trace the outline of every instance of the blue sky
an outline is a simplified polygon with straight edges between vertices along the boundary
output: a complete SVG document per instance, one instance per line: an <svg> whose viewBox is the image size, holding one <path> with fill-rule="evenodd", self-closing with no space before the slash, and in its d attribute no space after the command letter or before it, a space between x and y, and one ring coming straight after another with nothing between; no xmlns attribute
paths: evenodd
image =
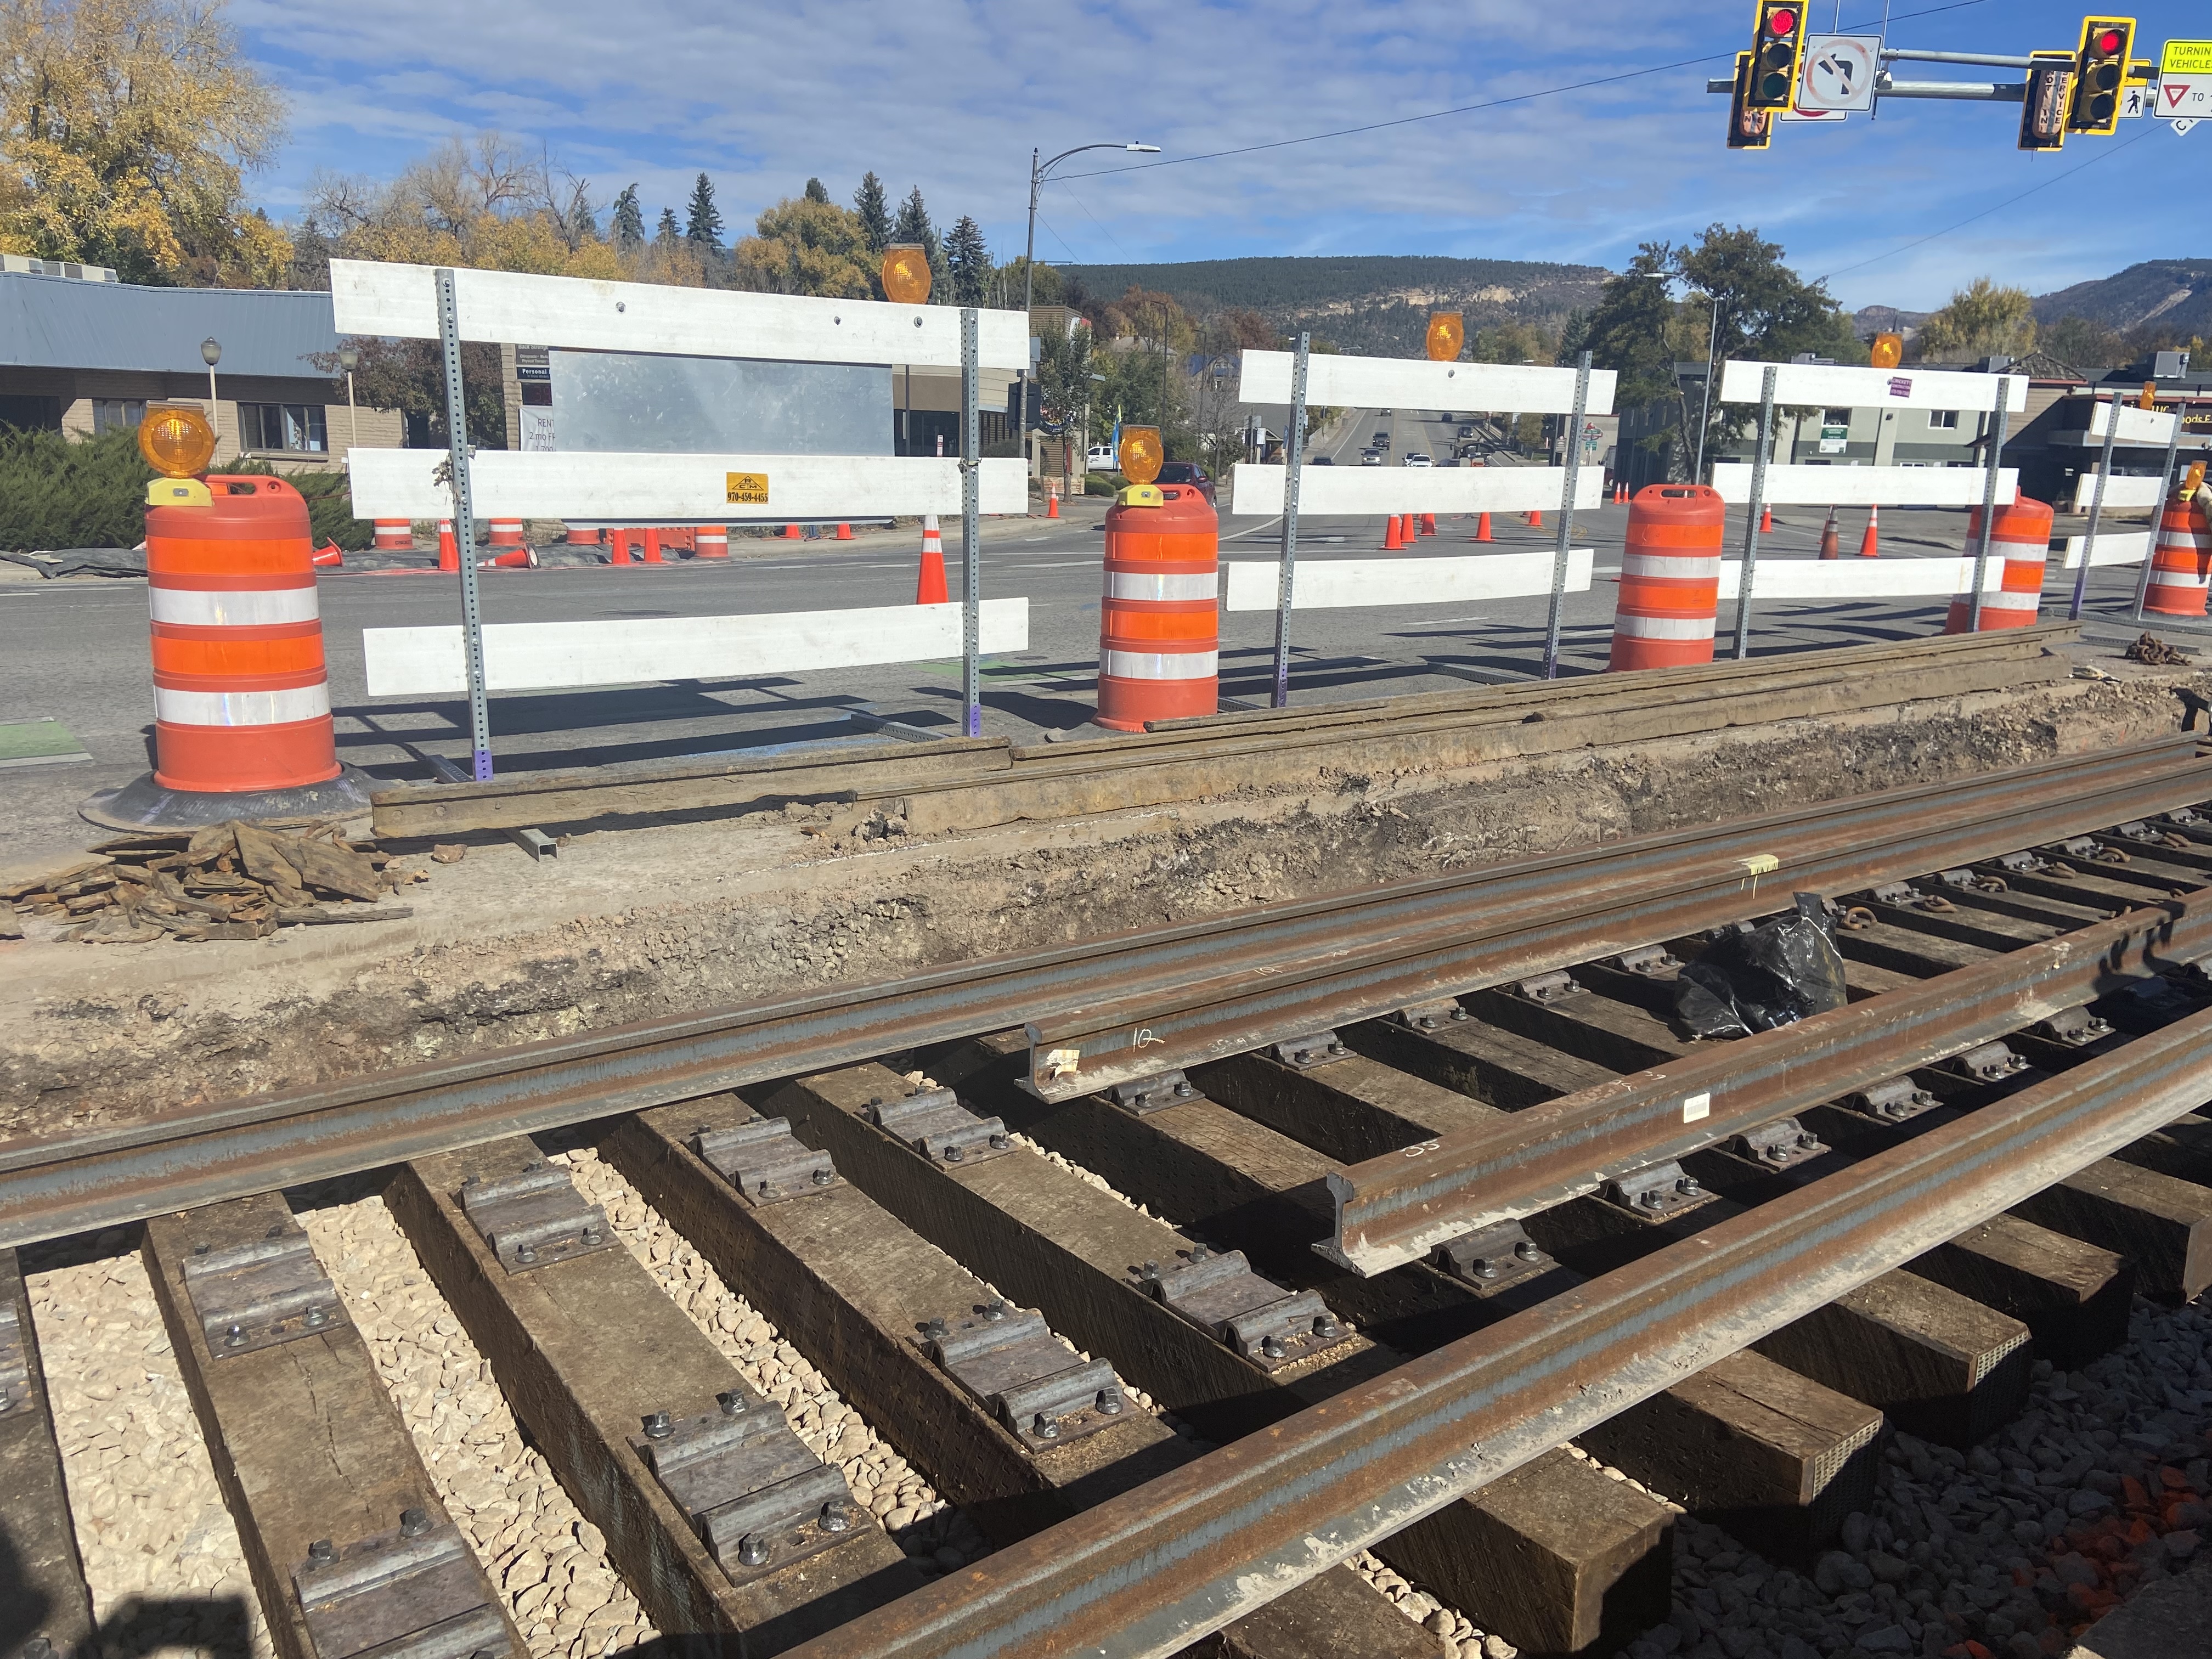
<svg viewBox="0 0 2212 1659"><path fill-rule="evenodd" d="M539 0L526 8L406 0L302 9L286 0L231 0L246 48L290 98L292 137L278 166L252 186L274 214L289 216L316 171L385 174L447 135L493 127L549 152L605 198L636 179L651 219L707 171L733 228L817 174L842 201L872 167L896 197L918 183L940 224L972 212L1000 257L1020 252L1030 149L1134 138L1162 145L1163 155L1076 157L1042 199L1039 257L1092 263L1261 254L1420 253L1621 264L1643 240L1686 238L1713 220L1757 225L1846 303L1929 307L1983 273L2044 292L2152 257L2212 257L2204 205L2212 170L2212 121L2181 139L2159 121L2125 122L2117 139L2074 139L2057 158L2016 152L2017 106L1897 100L1839 129L1786 128L1763 155L1724 151L1724 100L1703 91L1750 34L1747 0L1121 0L903 5L817 0L728 7L685 0ZM2016 53L2074 46L2082 12L2049 0L1892 0L1892 46ZM1717 61L1351 136L1201 161L1181 159L1534 93L1709 55ZM2212 34L2205 0L2140 0L2139 56L2168 34ZM1812 0L1813 27L1880 31L1882 0ZM2016 79L2017 71L1919 65L1900 76Z"/></svg>

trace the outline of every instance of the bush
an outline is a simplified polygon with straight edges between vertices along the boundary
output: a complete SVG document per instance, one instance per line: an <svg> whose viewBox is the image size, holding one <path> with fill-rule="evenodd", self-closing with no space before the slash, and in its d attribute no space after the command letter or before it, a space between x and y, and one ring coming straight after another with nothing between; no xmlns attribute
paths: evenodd
<svg viewBox="0 0 2212 1659"><path fill-rule="evenodd" d="M14 432L0 429L0 546L14 550L96 546L133 547L143 539L146 486L155 476L137 449L135 431L125 428L86 441L49 431ZM315 546L334 540L345 550L364 550L373 540L373 526L352 516L348 478L336 471L284 474L307 500ZM240 474L272 474L280 471L264 461L234 463L225 470Z"/></svg>
<svg viewBox="0 0 2212 1659"><path fill-rule="evenodd" d="M1112 496L1117 494L1122 486L1115 481L1117 476L1094 471L1085 475L1084 492L1086 495Z"/></svg>

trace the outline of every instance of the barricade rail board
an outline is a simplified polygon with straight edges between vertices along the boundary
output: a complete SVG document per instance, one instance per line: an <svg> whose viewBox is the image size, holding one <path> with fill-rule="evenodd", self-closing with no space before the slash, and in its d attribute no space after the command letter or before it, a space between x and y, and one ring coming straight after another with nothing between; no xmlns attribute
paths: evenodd
<svg viewBox="0 0 2212 1659"><path fill-rule="evenodd" d="M497 1060L392 1073L307 1100L324 1143L304 1155L268 1097L0 1148L0 1234L34 1243L138 1217L165 1325L284 1659L385 1648L516 1656L541 1635L545 1558L447 1522L394 1402L421 1407L410 1376L379 1376L355 1316L376 1304L379 1348L409 1326L465 1329L591 1529L578 1529L671 1638L742 1631L746 1652L811 1659L1224 1654L1257 1659L1438 1659L1443 1643L1342 1564L1362 1548L1523 1651L1595 1658L1666 1617L1674 1515L1569 1446L1574 1439L1777 1559L1803 1564L1866 1509L1886 1428L1964 1446L2016 1414L2037 1358L2085 1364L2123 1339L2130 1273L2178 1299L2212 1278L2212 1152L2204 1133L2212 979L2185 964L2212 948L2212 768L2179 741L1320 901L760 1011L775 1062L707 1076L738 1012L530 1046ZM1251 997L1351 937L1466 936L1469 916L1526 955L1563 911L1581 931L1567 973L1328 1014L1210 1066L1038 1098L1023 1011L1167 994L1158 1030L1191 1025L1223 1000L1207 963ZM1331 1224L1318 1188L1346 1157L1440 1168L1454 1137L1542 1129L1577 1091L1622 1099L1656 1086L1634 1065L1709 1085L1688 1138L1602 1194L1579 1191L1365 1279L1304 1248ZM1714 929L1772 915L1792 872L1834 899L1846 939L1879 942L1887 962L1850 1007L1730 1042L1696 1042L1667 1024L1674 976L1710 934L1620 955L1668 894L1766 845L1790 849L1783 879L1700 913ZM283 1193L309 1176L369 1171L441 1294L397 1298L328 1279ZM997 1553L945 1552L852 1495L829 1407L837 1396L988 1530ZM715 1334L740 1329L696 1297L693 1250L769 1320L757 1352L818 1367L839 1395L763 1380ZM528 1132L591 1122L582 1133L665 1219L588 1201ZM1838 1022L1900 1035L1892 1112L1806 1048ZM35 1333L0 1316L1 1432L45 1402ZM2040 858L2045 875L1998 890L1954 832ZM496 1456L445 1431L477 1414L456 1397L432 1431L450 1480ZM426 1121L416 1102L443 1087L468 1120ZM1958 900L1929 906L1885 884L1900 872ZM2073 1547L2069 1512L2023 1546ZM1807 1103L1754 1091L1813 1073ZM946 1005L988 982L997 1002Z"/></svg>
<svg viewBox="0 0 2212 1659"><path fill-rule="evenodd" d="M2063 623L1755 659L1276 709L1237 711L1161 724L1146 732L1042 745L959 738L925 746L887 743L875 756L779 755L758 762L678 763L386 789L372 795L376 834L397 838L645 817L670 811L839 799L907 801L910 829L921 834L1194 799L1255 783L1310 775L1319 748L1359 745L1364 765L1449 768L1497 758L1893 705L1918 698L2057 682L2071 671L2050 647L2077 637L2078 625Z"/></svg>

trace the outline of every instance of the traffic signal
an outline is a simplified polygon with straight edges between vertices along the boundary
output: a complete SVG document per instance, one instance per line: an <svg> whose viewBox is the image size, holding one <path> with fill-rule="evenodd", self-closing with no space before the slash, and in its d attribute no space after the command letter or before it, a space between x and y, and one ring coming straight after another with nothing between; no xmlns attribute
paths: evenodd
<svg viewBox="0 0 2212 1659"><path fill-rule="evenodd" d="M1793 101L1807 21L1804 7L1795 0L1759 0L1747 108L1754 111L1772 111L1790 108Z"/></svg>
<svg viewBox="0 0 2212 1659"><path fill-rule="evenodd" d="M2019 131L2018 149L2026 151L2057 151L2063 148L2068 127L2067 118L2075 72L2075 55L2060 52L2039 52L2032 53Z"/></svg>
<svg viewBox="0 0 2212 1659"><path fill-rule="evenodd" d="M1754 53L1738 52L1726 144L1731 149L1765 150L1771 141L1773 117L1769 112L1750 108L1747 103Z"/></svg>
<svg viewBox="0 0 2212 1659"><path fill-rule="evenodd" d="M2073 90L2064 125L2067 132L2110 136L2117 131L2136 22L2133 18L2090 17L2084 20L2080 44L2075 53Z"/></svg>

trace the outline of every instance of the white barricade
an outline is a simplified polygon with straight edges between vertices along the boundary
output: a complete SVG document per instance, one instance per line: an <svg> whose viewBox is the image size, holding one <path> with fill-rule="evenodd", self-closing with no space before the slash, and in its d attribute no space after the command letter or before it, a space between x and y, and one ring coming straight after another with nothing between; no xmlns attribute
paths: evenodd
<svg viewBox="0 0 2212 1659"><path fill-rule="evenodd" d="M738 616L485 624L482 629L487 691L570 689L680 679L717 678L960 658L963 605L946 604ZM363 629L368 691L373 696L446 695L465 691L467 684L459 626ZM1028 648L1028 600L1017 597L980 602L981 654L1016 653Z"/></svg>
<svg viewBox="0 0 2212 1659"><path fill-rule="evenodd" d="M962 510L959 462L954 458L483 451L471 462L472 501L477 517L516 516L641 526L665 522L845 521L933 514L956 517ZM423 519L449 516L453 510L450 488L436 477L447 457L436 450L356 450L351 453L351 485L356 516ZM979 462L980 512L1018 515L1028 512L1026 462L1016 456Z"/></svg>
<svg viewBox="0 0 2212 1659"><path fill-rule="evenodd" d="M1301 560L1296 566L1292 609L1307 610L1462 603L1505 598L1542 597L1550 594L1555 554L1548 550L1521 553L1498 553L1468 556ZM1224 609L1232 612L1267 611L1277 609L1279 566L1277 562L1236 561L1226 563ZM1578 548L1570 550L1565 592L1588 592L1593 581L1593 550Z"/></svg>
<svg viewBox="0 0 2212 1659"><path fill-rule="evenodd" d="M1564 496L1565 469L1552 467L1450 468L1346 468L1305 466L1301 469L1299 516L1366 516L1403 513L1558 512ZM1231 513L1237 514L1279 514L1283 510L1285 469L1282 465L1239 463L1232 469ZM1578 471L1577 510L1592 510L1601 505L1602 469L1587 465Z"/></svg>
<svg viewBox="0 0 2212 1659"><path fill-rule="evenodd" d="M2136 406L2100 399L2092 407L2087 435L2102 441L2111 423L2110 411L2117 408L2118 417L2118 442L2161 446L2171 441L2177 416L2170 411L2142 409Z"/></svg>
<svg viewBox="0 0 2212 1659"><path fill-rule="evenodd" d="M1367 409L1430 408L1444 410L1571 413L1577 371L1571 368L1370 357L1316 353L1308 355L1308 404ZM1288 404L1291 400L1294 354L1249 349L1243 353L1239 400L1247 404ZM1617 380L1615 370L1591 370L1585 415L1611 413Z"/></svg>
<svg viewBox="0 0 2212 1659"><path fill-rule="evenodd" d="M1763 501L1769 506L1802 505L1844 507L1978 507L1983 501L1988 473L1982 468L1897 466L1882 467L1784 464L1766 467ZM1713 467L1713 488L1732 506L1750 501L1753 465L1729 461ZM1996 499L2001 505L2012 503L2017 494L2017 470L2000 468Z"/></svg>
<svg viewBox="0 0 2212 1659"><path fill-rule="evenodd" d="M1761 400L1764 371L1771 367L1777 370L1777 406L1924 408L1978 411L1994 411L1998 385L2008 381L2008 410L2015 414L2025 410L2029 376L1900 368L1893 369L1828 365L1731 361L1725 364L1718 392L1722 403L1757 404Z"/></svg>
<svg viewBox="0 0 2212 1659"><path fill-rule="evenodd" d="M1753 597L1757 600L1828 600L1949 596L1972 588L1975 559L1966 557L1826 561L1796 559L1760 560L1756 568ZM1740 560L1723 560L1719 570L1719 597L1732 601L1741 591L1742 566ZM1984 592L2000 591L2006 561L1992 556L1985 576Z"/></svg>
<svg viewBox="0 0 2212 1659"><path fill-rule="evenodd" d="M2151 556L2154 538L2149 532L2100 533L2091 561L2092 568L2141 564ZM2072 536L2066 538L2062 568L2066 570L2079 570L2087 540L2085 536Z"/></svg>
<svg viewBox="0 0 2212 1659"><path fill-rule="evenodd" d="M2156 476L2138 477L2114 474L2106 480L2102 506L2105 511L2129 511L2155 508L2160 505L2160 477ZM2078 475L2072 511L2085 514L2089 511L2094 495L2098 469L2091 466Z"/></svg>

